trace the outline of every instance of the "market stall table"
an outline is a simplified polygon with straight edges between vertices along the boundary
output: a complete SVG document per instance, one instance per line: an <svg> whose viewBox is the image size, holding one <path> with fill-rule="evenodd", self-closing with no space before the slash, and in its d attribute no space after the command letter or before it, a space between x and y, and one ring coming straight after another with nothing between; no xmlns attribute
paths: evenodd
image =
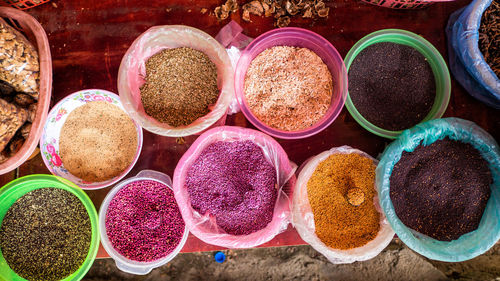
<svg viewBox="0 0 500 281"><path fill-rule="evenodd" d="M196 0L165 0L152 2L139 0L81 0L63 1L53 0L47 4L28 10L43 26L49 38L53 61L53 103L74 92L84 89L104 89L117 93L117 73L123 55L136 37L153 25L182 24L196 27L214 36L230 19L219 22L213 14L213 9L224 1ZM353 45L364 36L374 31L387 28L405 29L421 35L433 44L447 60L445 28L450 13L469 3L465 0L436 4L421 10L394 10L378 7L354 0L341 0L326 3L330 10L328 18L313 20L293 17L290 25L309 29L322 35L334 45L343 57ZM299 165L309 157L336 146L349 145L377 157L391 140L382 138L368 132L359 125L344 108L338 118L324 131L314 136L300 140L278 140L288 154L290 159ZM140 158L128 177L133 176L143 169L157 170L172 176L177 162L197 136L174 138L163 137L144 131L144 144ZM500 140L500 115L498 111L484 105L467 94L461 86L452 77L452 96L445 116L455 116L474 121L492 135L496 140ZM251 16L252 22L242 21L240 12L230 16L242 26L246 35L255 37L273 28L273 18ZM0 186L20 176L38 173L49 173L39 154L14 171L0 177ZM297 233L290 225L286 231L261 247L304 244ZM209 245L190 235L182 252L217 250L221 247ZM252 127L241 113L227 117L226 125ZM92 191L86 191L98 209L109 188ZM97 257L108 257L101 246Z"/></svg>

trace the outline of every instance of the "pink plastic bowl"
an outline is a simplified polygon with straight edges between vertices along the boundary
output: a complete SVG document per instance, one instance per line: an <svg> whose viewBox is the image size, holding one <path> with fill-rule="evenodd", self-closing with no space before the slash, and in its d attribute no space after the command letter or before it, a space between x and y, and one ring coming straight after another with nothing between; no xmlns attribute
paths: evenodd
<svg viewBox="0 0 500 281"><path fill-rule="evenodd" d="M289 27L288 28L274 29L259 36L248 45L243 52L236 66L235 79L235 93L242 112L249 121L260 130L270 135L284 139L297 139L309 137L320 132L330 125L336 118L339 114L343 106L347 96L347 72L342 57L331 43L321 36L311 31L299 28ZM263 51L274 46L291 46L308 48L317 54L328 67L332 75L333 81L333 90L332 99L330 107L324 116L314 125L306 129L298 131L285 131L269 127L254 116L247 104L244 92L244 82L247 70L252 60Z"/></svg>

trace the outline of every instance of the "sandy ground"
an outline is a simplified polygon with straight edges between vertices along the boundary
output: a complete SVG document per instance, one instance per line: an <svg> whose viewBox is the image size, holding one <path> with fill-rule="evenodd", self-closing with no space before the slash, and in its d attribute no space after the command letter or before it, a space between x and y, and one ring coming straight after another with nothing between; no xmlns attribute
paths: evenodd
<svg viewBox="0 0 500 281"><path fill-rule="evenodd" d="M344 265L335 265L330 263L324 257L309 246L282 247L244 250L226 250L227 260L221 264L215 262L213 256L215 252L208 252L180 254L168 264L152 271L149 275L141 276L131 275L119 271L111 259L97 260L87 275L83 280L93 281L108 280L139 280L143 281L162 280L347 280L405 280L409 281L424 280L428 281L441 280L491 280L500 281L500 243L485 254L470 261L459 263L447 263L431 261L417 254L395 240L377 257L368 261Z"/></svg>

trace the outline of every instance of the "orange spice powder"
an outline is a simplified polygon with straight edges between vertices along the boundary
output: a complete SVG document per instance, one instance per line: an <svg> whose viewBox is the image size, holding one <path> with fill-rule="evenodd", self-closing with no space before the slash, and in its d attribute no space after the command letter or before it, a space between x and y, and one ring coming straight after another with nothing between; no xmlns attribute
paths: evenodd
<svg viewBox="0 0 500 281"><path fill-rule="evenodd" d="M371 159L355 153L349 154L333 154L318 165L307 184L308 197L314 216L316 234L321 241L331 248L345 250L359 247L364 245L375 238L380 228L380 215L375 208L373 201L375 194L375 165Z"/></svg>

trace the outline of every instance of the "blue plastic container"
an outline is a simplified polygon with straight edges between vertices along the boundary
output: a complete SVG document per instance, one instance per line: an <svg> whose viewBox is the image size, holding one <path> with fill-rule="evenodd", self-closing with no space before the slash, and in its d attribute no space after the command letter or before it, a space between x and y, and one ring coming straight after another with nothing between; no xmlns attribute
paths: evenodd
<svg viewBox="0 0 500 281"><path fill-rule="evenodd" d="M456 11L451 15L446 28L446 33L448 38L449 66L455 79L466 89L469 94L484 103L495 108L500 109L500 80L486 62L478 46L479 33L479 29L483 13L490 5L493 0L474 0L466 7Z"/></svg>

